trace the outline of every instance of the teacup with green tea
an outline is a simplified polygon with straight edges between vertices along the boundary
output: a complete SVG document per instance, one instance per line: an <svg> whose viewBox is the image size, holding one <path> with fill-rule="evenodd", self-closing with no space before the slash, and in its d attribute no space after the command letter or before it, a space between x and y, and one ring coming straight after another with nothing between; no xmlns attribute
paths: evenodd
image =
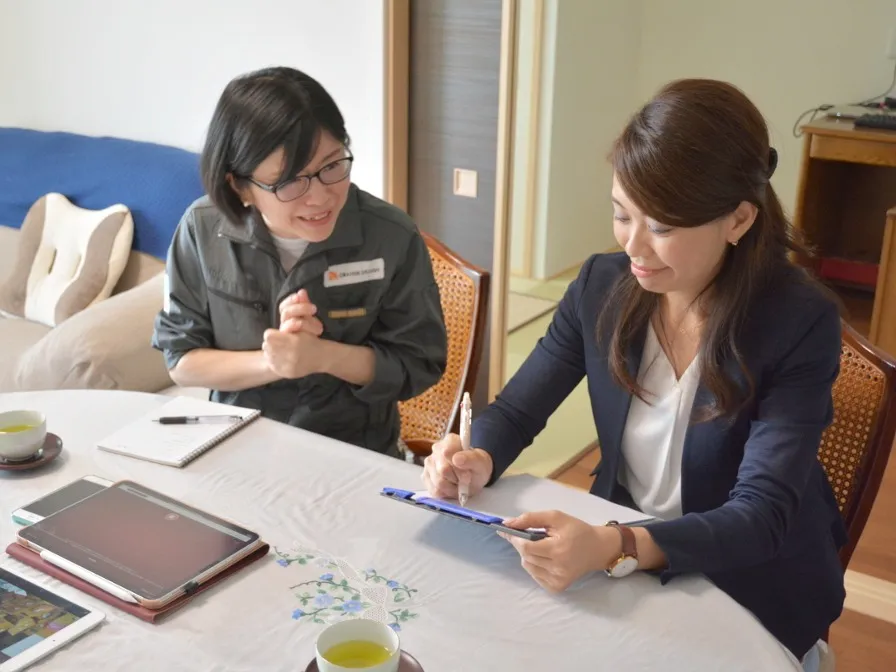
<svg viewBox="0 0 896 672"><path fill-rule="evenodd" d="M397 633L385 623L362 618L342 621L327 628L319 635L317 642L316 660L319 672L347 672L353 670L363 670L367 672L397 672L400 658L400 642Z"/></svg>
<svg viewBox="0 0 896 672"><path fill-rule="evenodd" d="M27 460L34 456L43 446L46 436L46 421L44 415L38 411L24 410L14 410L0 413L0 459L6 462L18 462Z"/></svg>

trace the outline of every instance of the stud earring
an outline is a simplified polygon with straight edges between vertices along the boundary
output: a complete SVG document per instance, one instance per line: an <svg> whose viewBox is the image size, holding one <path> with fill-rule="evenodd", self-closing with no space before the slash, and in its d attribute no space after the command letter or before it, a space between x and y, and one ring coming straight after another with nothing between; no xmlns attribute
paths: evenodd
<svg viewBox="0 0 896 672"><path fill-rule="evenodd" d="M732 240L730 244L734 247L738 246L739 240L734 240L733 242Z"/></svg>

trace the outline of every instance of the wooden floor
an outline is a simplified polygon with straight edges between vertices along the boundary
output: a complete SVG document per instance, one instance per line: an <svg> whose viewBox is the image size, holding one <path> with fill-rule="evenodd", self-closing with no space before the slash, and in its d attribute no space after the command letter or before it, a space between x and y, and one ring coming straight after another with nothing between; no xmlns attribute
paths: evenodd
<svg viewBox="0 0 896 672"><path fill-rule="evenodd" d="M597 465L600 459L600 451L595 445L592 449L588 450L585 455L572 465L556 476L554 480L585 490L589 490L593 479L591 473Z"/></svg>
<svg viewBox="0 0 896 672"><path fill-rule="evenodd" d="M867 523L849 565L850 569L891 582L896 584L896 451L891 451L891 455L876 499Z"/></svg>
<svg viewBox="0 0 896 672"><path fill-rule="evenodd" d="M830 642L835 653L837 672L891 672L896 669L896 625L847 610L831 628ZM896 582L896 454L891 459L868 523L850 565L850 569L890 581ZM576 488L588 490L593 480L590 474L600 459L599 449L595 447L557 476L555 480Z"/></svg>
<svg viewBox="0 0 896 672"><path fill-rule="evenodd" d="M832 627L829 640L835 654L837 672L892 672L896 667L896 625L847 610Z"/></svg>
<svg viewBox="0 0 896 672"><path fill-rule="evenodd" d="M850 325L866 338L869 336L873 304L873 294L860 290L839 287L833 288L843 304L845 311L845 316Z"/></svg>

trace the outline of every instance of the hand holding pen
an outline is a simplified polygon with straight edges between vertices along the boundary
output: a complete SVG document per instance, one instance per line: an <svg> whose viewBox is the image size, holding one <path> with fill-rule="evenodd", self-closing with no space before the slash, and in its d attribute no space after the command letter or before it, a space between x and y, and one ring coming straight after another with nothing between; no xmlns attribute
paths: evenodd
<svg viewBox="0 0 896 672"><path fill-rule="evenodd" d="M493 470L492 458L484 449L469 447L465 450L461 437L456 434L450 434L433 445L432 454L425 459L422 477L427 492L435 498L450 500L461 500L461 488L465 488L463 504L482 490L491 477ZM464 411L462 407L461 431L469 436L463 417ZM472 415L469 411L467 415L471 423Z"/></svg>

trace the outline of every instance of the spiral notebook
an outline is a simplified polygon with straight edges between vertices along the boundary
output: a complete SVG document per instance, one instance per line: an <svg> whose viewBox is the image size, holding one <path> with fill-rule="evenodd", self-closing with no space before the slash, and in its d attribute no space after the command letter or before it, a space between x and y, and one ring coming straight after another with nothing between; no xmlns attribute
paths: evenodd
<svg viewBox="0 0 896 672"><path fill-rule="evenodd" d="M102 450L175 467L182 467L221 442L260 416L261 411L184 396L175 398L137 420L119 429L96 444ZM162 424L157 421L162 417L205 416L207 421L188 424ZM206 416L222 416L219 418L210 418ZM226 416L234 416L232 421Z"/></svg>

